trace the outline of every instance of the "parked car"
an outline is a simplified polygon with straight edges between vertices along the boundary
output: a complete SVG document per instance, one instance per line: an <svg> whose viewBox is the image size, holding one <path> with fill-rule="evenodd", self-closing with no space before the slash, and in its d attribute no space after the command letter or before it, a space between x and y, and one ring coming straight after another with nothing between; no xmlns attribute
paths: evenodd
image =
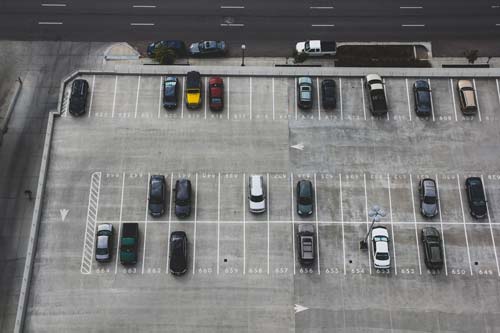
<svg viewBox="0 0 500 333"><path fill-rule="evenodd" d="M313 186L310 180L300 180L297 184L296 191L297 203L297 211L298 215L303 216L307 216L312 215L313 211Z"/></svg>
<svg viewBox="0 0 500 333"><path fill-rule="evenodd" d="M421 214L425 217L435 217L438 213L438 202L437 189L436 182L432 179L426 178L421 180L420 179L419 188L420 206L420 210Z"/></svg>
<svg viewBox="0 0 500 333"><path fill-rule="evenodd" d="M299 77L297 82L298 96L298 106L303 109L310 109L312 108L313 98L313 83L311 78L309 77Z"/></svg>
<svg viewBox="0 0 500 333"><path fill-rule="evenodd" d="M192 188L190 180L183 178L176 181L175 188L174 187L175 195L175 215L181 218L185 218L189 216L191 212L192 192Z"/></svg>
<svg viewBox="0 0 500 333"><path fill-rule="evenodd" d="M150 214L154 217L158 217L164 214L166 205L167 198L166 191L167 186L166 181L164 175L151 175L149 182L149 194L148 209Z"/></svg>
<svg viewBox="0 0 500 333"><path fill-rule="evenodd" d="M202 89L201 76L199 72L195 71L191 71L187 73L186 82L186 92L185 90L186 98L186 105L188 109L196 109L200 107L202 102L202 92L201 94Z"/></svg>
<svg viewBox="0 0 500 333"><path fill-rule="evenodd" d="M223 79L219 77L212 77L209 81L209 106L212 111L221 111L224 106L224 88Z"/></svg>
<svg viewBox="0 0 500 333"><path fill-rule="evenodd" d="M172 110L176 108L177 108L178 102L178 98L179 86L177 77L169 76L171 77L166 77L163 84L163 105L165 109Z"/></svg>
<svg viewBox="0 0 500 333"><path fill-rule="evenodd" d="M266 204L265 189L264 185L263 176L259 175L250 175L249 178L249 197L248 195L249 203L249 211L253 213L262 213L266 211Z"/></svg>
<svg viewBox="0 0 500 333"><path fill-rule="evenodd" d="M313 265L315 257L314 246L314 225L310 224L298 224L298 231L297 235L298 241L298 257L301 264L306 266Z"/></svg>
<svg viewBox="0 0 500 333"><path fill-rule="evenodd" d="M336 42L334 41L310 40L305 41L296 43L296 49L297 53L305 53L310 56L334 56L336 53Z"/></svg>
<svg viewBox="0 0 500 333"><path fill-rule="evenodd" d="M426 117L432 115L432 110L430 90L428 82L424 80L418 80L414 83L413 88L415 111L417 116L422 116Z"/></svg>
<svg viewBox="0 0 500 333"><path fill-rule="evenodd" d="M477 105L475 93L473 85L470 80L459 80L457 83L457 87L459 98L460 106L461 110L464 115L472 115L476 114L477 110Z"/></svg>
<svg viewBox="0 0 500 333"><path fill-rule="evenodd" d="M382 226L377 226L372 228L371 235L372 242L373 246L373 264L376 269L390 269L391 266L389 250L389 236L388 232L386 228Z"/></svg>
<svg viewBox="0 0 500 333"><path fill-rule="evenodd" d="M89 85L87 81L83 79L77 79L73 81L71 88L69 106L69 113L74 116L79 116L85 113L86 109L87 99L88 95Z"/></svg>
<svg viewBox="0 0 500 333"><path fill-rule="evenodd" d="M440 233L436 228L432 227L424 227L421 232L421 240L423 245L424 251L424 261L427 268L432 269L440 269L443 267L444 259L443 253Z"/></svg>
<svg viewBox="0 0 500 333"><path fill-rule="evenodd" d="M139 231L138 223L123 223L122 228L122 232L120 242L120 260L121 264L126 265L132 265L137 263L138 257Z"/></svg>
<svg viewBox="0 0 500 333"><path fill-rule="evenodd" d="M171 273L175 275L180 275L184 274L187 270L188 252L188 241L186 233L183 231L173 231L170 236L170 249L169 268Z"/></svg>
<svg viewBox="0 0 500 333"><path fill-rule="evenodd" d="M189 56L224 56L227 52L226 45L224 41L202 41L196 42L191 44L189 48Z"/></svg>
<svg viewBox="0 0 500 333"><path fill-rule="evenodd" d="M97 235L96 244L95 257L96 261L101 262L107 262L111 261L112 257L113 239L113 228L112 224L99 224L97 228Z"/></svg>
<svg viewBox="0 0 500 333"><path fill-rule="evenodd" d="M466 179L465 183L468 202L470 209L470 214L477 219L481 219L486 217L487 213L487 207L484 189L481 178L477 177L470 177Z"/></svg>
<svg viewBox="0 0 500 333"><path fill-rule="evenodd" d="M175 51L176 55L179 57L185 56L186 54L186 47L184 41L178 40L166 40L162 41L156 41L149 44L147 48L147 53L148 57L153 57L154 55L155 50L160 46L164 46L169 48Z"/></svg>
<svg viewBox="0 0 500 333"><path fill-rule="evenodd" d="M323 108L327 109L331 109L336 108L337 98L336 88L336 84L334 80L328 79L322 81L321 85L322 101Z"/></svg>
<svg viewBox="0 0 500 333"><path fill-rule="evenodd" d="M367 74L366 77L366 86L368 91L369 97L369 108L371 112L374 116L379 116L387 114L388 110L388 103L387 94L384 81L378 74Z"/></svg>

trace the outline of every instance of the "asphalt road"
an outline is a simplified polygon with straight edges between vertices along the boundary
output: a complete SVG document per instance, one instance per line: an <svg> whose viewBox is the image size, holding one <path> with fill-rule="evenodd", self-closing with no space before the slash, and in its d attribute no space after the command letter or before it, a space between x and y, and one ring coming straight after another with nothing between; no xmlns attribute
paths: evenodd
<svg viewBox="0 0 500 333"><path fill-rule="evenodd" d="M249 55L289 55L295 41L306 39L332 39L346 41L400 40L463 41L463 45L479 39L492 42L490 55L500 54L493 44L500 34L500 3L485 1L468 2L464 1L443 1L409 0L398 3L390 1L368 1L332 2L313 0L309 2L269 1L258 0L250 3L239 0L208 2L203 1L161 2L157 0L143 1L84 1L67 0L25 1L5 0L0 2L0 39L38 40L109 41L125 40L130 41L165 39L182 39L188 42L201 39L223 39L229 42L235 52L241 43L247 43Z"/></svg>

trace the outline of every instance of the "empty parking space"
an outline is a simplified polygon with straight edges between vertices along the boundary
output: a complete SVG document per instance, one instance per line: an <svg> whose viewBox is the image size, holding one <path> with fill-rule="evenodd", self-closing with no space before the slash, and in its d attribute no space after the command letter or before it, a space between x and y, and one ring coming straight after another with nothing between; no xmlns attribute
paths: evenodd
<svg viewBox="0 0 500 333"><path fill-rule="evenodd" d="M436 120L443 121L454 121L458 119L459 113L460 111L455 108L455 104L459 102L452 95L455 89L451 80L446 78L434 78L430 80L432 92L434 113Z"/></svg>
<svg viewBox="0 0 500 333"><path fill-rule="evenodd" d="M250 78L246 77L231 77L230 82L230 119L235 120L250 120L253 109L252 102L252 98L250 82Z"/></svg>
<svg viewBox="0 0 500 333"><path fill-rule="evenodd" d="M369 115L369 112L367 108L364 89L364 83L363 78L357 77L342 77L339 81L339 96L341 96L342 102L342 113L341 118L348 120L366 120ZM340 92L340 86L341 88L341 95ZM338 113L338 110L334 111Z"/></svg>
<svg viewBox="0 0 500 333"><path fill-rule="evenodd" d="M273 100L274 120L288 120L293 110L293 104L289 104L289 83L290 79L286 78L272 78L273 90Z"/></svg>
<svg viewBox="0 0 500 333"><path fill-rule="evenodd" d="M500 104L499 97L497 89L497 79L474 79L477 91L477 100L480 110L482 119L485 121L498 121L500 118L499 110L500 112Z"/></svg>
<svg viewBox="0 0 500 333"><path fill-rule="evenodd" d="M115 93L115 86L119 76L96 76L95 84L94 85L94 89L92 92L92 115L96 117L112 117L113 109L113 100L116 101L114 93Z"/></svg>
<svg viewBox="0 0 500 333"><path fill-rule="evenodd" d="M112 113L114 117L121 118L133 118L135 114L135 107L137 99L137 95L130 92L137 91L139 77L135 76L121 76L116 81L116 93L114 97L114 108Z"/></svg>
<svg viewBox="0 0 500 333"><path fill-rule="evenodd" d="M172 116L173 112L164 110L162 103L162 87L163 77L151 76L140 76L137 83L137 91L133 90L128 92L129 95L133 95L136 99L135 101L134 118L154 118L158 117L158 113L163 118Z"/></svg>
<svg viewBox="0 0 500 333"><path fill-rule="evenodd" d="M388 106L390 115L389 117L396 121L410 121L414 116L410 107L409 100L409 92L407 89L407 84L408 80L401 78L388 78L384 80L387 92Z"/></svg>
<svg viewBox="0 0 500 333"><path fill-rule="evenodd" d="M273 80L270 78L252 78L252 86L251 90L252 94L251 96L252 100L252 119L259 120L273 121Z"/></svg>

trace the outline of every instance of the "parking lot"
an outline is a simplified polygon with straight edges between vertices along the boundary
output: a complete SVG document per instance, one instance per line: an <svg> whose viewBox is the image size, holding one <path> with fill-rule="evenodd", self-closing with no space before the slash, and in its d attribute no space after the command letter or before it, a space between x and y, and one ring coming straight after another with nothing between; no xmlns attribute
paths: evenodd
<svg viewBox="0 0 500 333"><path fill-rule="evenodd" d="M369 111L361 77L332 77L337 83L338 102L335 110L326 111L319 103L318 86L322 79L313 77L315 98L311 112L296 108L296 79L288 77L251 77L225 76L225 108L220 114L208 110L206 90L200 111L187 110L182 99L176 111L164 111L161 102L162 76L87 75L90 91L87 113L79 119L68 115L66 97L62 117L56 120L41 228L27 319L27 329L58 331L95 329L96 321L108 331L124 329L130 316L137 331L163 331L166 324L175 331L232 332L294 331L298 332L433 331L490 332L500 328L496 315L500 308L495 296L500 278L498 258L500 237L500 177L498 153L500 96L497 79L471 78L476 88L479 111L475 117L462 117L455 88L456 78L431 78L433 117L416 118L411 90L415 77L385 78L390 111L386 117L374 118ZM191 217L179 220L172 211L172 195L169 194L166 215L154 219L147 212L148 180L152 174L165 174L169 189L177 178L188 177L193 184L194 200ZM358 248L369 227L368 210L377 203L388 213L380 223L389 229L392 267L390 271L375 270L368 252ZM185 230L189 240L189 268L185 277L174 277L168 272L168 234L175 230ZM139 259L135 266L124 267L116 260L117 242L123 222L138 222L140 230ZM436 228L442 233L445 264L441 272L426 269L419 231L428 225ZM488 218L476 221L470 215L463 181L470 176L482 177L488 200ZM297 260L296 234L299 223L312 223L315 227L317 261L311 268L303 268ZM433 177L438 183L440 214L432 219L423 218L419 211L418 180ZM98 223L112 223L115 231L113 261L103 265L94 260L95 227ZM267 186L268 211L260 216L249 213L247 199L248 175L261 173ZM313 216L304 219L296 214L295 187L299 179L311 179L315 191ZM297 303L310 309L293 314ZM64 219L60 210L69 210ZM209 78L203 77L204 90Z"/></svg>

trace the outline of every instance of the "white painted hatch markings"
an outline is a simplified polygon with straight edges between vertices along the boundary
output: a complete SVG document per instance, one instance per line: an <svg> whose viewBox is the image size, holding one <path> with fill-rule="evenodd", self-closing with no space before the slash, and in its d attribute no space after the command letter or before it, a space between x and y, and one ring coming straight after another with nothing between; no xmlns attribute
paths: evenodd
<svg viewBox="0 0 500 333"><path fill-rule="evenodd" d="M341 218L342 232L342 236L343 264L343 272L345 276L346 274L346 268L345 249L345 238L344 223L343 202L342 183L341 174L339 174L339 194L340 208Z"/></svg>
<svg viewBox="0 0 500 333"><path fill-rule="evenodd" d="M296 266L295 245L295 229L294 214L295 214L294 209L294 205L293 184L293 173L291 173L290 176L290 184L291 204L291 214L292 224L291 222L292 230L292 243L293 263L293 268L294 276L296 273Z"/></svg>
<svg viewBox="0 0 500 333"><path fill-rule="evenodd" d="M360 79L361 83L362 99L363 110L364 118L365 122L367 120L366 109L365 97L364 86L364 82L363 78Z"/></svg>
<svg viewBox="0 0 500 333"><path fill-rule="evenodd" d="M410 184L410 188L412 200L413 215L414 219L415 231L415 237L417 250L417 254L419 270L419 273L421 276L422 272L421 262L419 246L418 233L417 222L415 204L414 192L412 175L410 173L409 178Z"/></svg>
<svg viewBox="0 0 500 333"><path fill-rule="evenodd" d="M434 107L432 91L431 83L430 79L427 79L428 84L429 86L430 94L431 106L431 110L432 118L433 122L435 122L435 118Z"/></svg>
<svg viewBox="0 0 500 333"><path fill-rule="evenodd" d="M320 91L319 86L320 88L319 81L319 77L317 77L316 88L317 94L317 98L318 116L318 120L321 120L321 114L320 110L321 108Z"/></svg>
<svg viewBox="0 0 500 333"><path fill-rule="evenodd" d="M197 226L197 216L198 200L197 202L198 194L198 173L196 173L195 180L195 193L194 214L194 228L193 235L194 233L193 248L193 262L192 273L194 276L195 272L195 270L196 264L195 266L196 260L196 246Z"/></svg>
<svg viewBox="0 0 500 333"><path fill-rule="evenodd" d="M405 78L406 90L407 98L408 110L409 118L410 122L412 120L411 109L410 97L409 90L408 80L409 79Z"/></svg>
<svg viewBox="0 0 500 333"><path fill-rule="evenodd" d="M118 220L119 228L117 238L121 237L122 220L123 206L124 191L125 179L125 173L123 173L122 176L121 198L120 202L119 221ZM119 258L119 246L120 242L118 240L116 246L115 267L115 272L113 273L117 274L117 270Z"/></svg>
<svg viewBox="0 0 500 333"><path fill-rule="evenodd" d="M144 274L145 260L146 249L147 237L148 216L149 210L148 212L149 194L149 185L150 173L148 173L147 181L147 185L145 205L146 209L145 210L145 215L144 222L145 220L144 227L144 235L143 248L142 267L141 274ZM169 234L170 236L170 231Z"/></svg>
<svg viewBox="0 0 500 333"><path fill-rule="evenodd" d="M397 261L395 245L396 242L395 239L394 227L392 209L392 199L391 195L390 178L389 174L387 174L388 193L389 199L389 210L391 227L392 239L392 244L394 260L394 270L396 276L397 274Z"/></svg>
<svg viewBox="0 0 500 333"><path fill-rule="evenodd" d="M467 228L466 230L465 216L463 202L460 183L460 178L458 173L457 176L457 183L460 200L462 216L464 229L465 238L466 242L467 252L469 264L470 271L470 275L473 275L472 267L471 262L469 245L468 241Z"/></svg>
<svg viewBox="0 0 500 333"><path fill-rule="evenodd" d="M39 25L61 25L64 23L62 22L55 22L41 21L43 22L38 22Z"/></svg>
<svg viewBox="0 0 500 333"><path fill-rule="evenodd" d="M496 265L497 271L497 275L499 275L500 277L500 271L497 253L495 239L493 233L491 220L490 213L490 208L488 204L488 198L486 192L486 184L485 184L483 175L481 175L481 180L483 184L483 193L485 198L486 204L488 221L489 225L492 242L494 254Z"/></svg>
<svg viewBox="0 0 500 333"><path fill-rule="evenodd" d="M453 105L455 118L455 121L458 121L457 110L456 106L454 90L453 85L453 80L454 79L450 78L450 91L452 98Z"/></svg>
<svg viewBox="0 0 500 333"><path fill-rule="evenodd" d="M363 176L364 184L365 207L366 224L366 228L367 234L369 231L371 222L368 217L368 207L367 190L366 175L364 172ZM368 264L370 275L372 274L371 261L371 241L367 241L368 245ZM370 235L367 236L370 237Z"/></svg>
<svg viewBox="0 0 500 333"><path fill-rule="evenodd" d="M445 271L445 274L447 277L448 273L447 266L446 253L445 238L444 234L442 216L441 212L442 208L442 203L440 199L439 188L439 181L437 173L435 176L436 184L436 191L438 199L439 206L438 207L438 211L440 223L442 241L443 255Z"/></svg>
<svg viewBox="0 0 500 333"><path fill-rule="evenodd" d="M115 75L114 93L113 94L112 111L112 118L114 118L115 109L116 101L117 86L118 82L118 75Z"/></svg>
<svg viewBox="0 0 500 333"><path fill-rule="evenodd" d="M159 92L158 109L158 118L162 117L161 116L162 101L163 89L163 78L164 77L160 76L160 88Z"/></svg>
<svg viewBox="0 0 500 333"><path fill-rule="evenodd" d="M271 205L270 200L270 196L269 194L270 190L269 173L267 173L267 180L266 184L267 194L267 274L271 273L270 272L269 268L270 264L270 209Z"/></svg>
<svg viewBox="0 0 500 333"><path fill-rule="evenodd" d="M92 270L92 266L94 251L94 245L97 217L98 215L99 199L102 172L94 172L91 176L91 182L89 192L89 200L87 212L86 224L83 248L82 255L81 268L80 270L82 274L90 274Z"/></svg>
<svg viewBox="0 0 500 333"><path fill-rule="evenodd" d="M244 276L246 272L246 175L247 174L243 173L243 272Z"/></svg>
<svg viewBox="0 0 500 333"><path fill-rule="evenodd" d="M92 107L93 103L93 99L95 83L95 79L96 75L93 75L92 83L92 87L91 91L89 104L88 117L92 116L91 115Z"/></svg>
<svg viewBox="0 0 500 333"><path fill-rule="evenodd" d="M318 196L317 187L316 174L315 172L313 176L314 184L314 200L315 214L316 234L316 242L317 262L317 268L318 276L321 272L320 263L320 253L319 249L320 249L319 243L320 239L319 232L319 226L318 219L319 221L318 212L318 205L317 200Z"/></svg>
<svg viewBox="0 0 500 333"><path fill-rule="evenodd" d="M476 101L478 117L479 117L479 121L482 122L482 120L480 108L478 96L478 91L477 91L475 79L473 79L474 93Z"/></svg>
<svg viewBox="0 0 500 333"><path fill-rule="evenodd" d="M69 212L69 210L67 209L60 209L61 220L64 222Z"/></svg>
<svg viewBox="0 0 500 333"><path fill-rule="evenodd" d="M168 224L167 245L167 258L166 273L169 274L170 272L169 268L170 252L169 254L170 248L170 242L171 222L172 209L173 197L173 171L170 176L170 182L169 203L169 207Z"/></svg>
<svg viewBox="0 0 500 333"><path fill-rule="evenodd" d="M141 77L139 74L138 78L137 91L136 96L135 109L134 114L134 118L137 118L138 106L139 97L140 93Z"/></svg>
<svg viewBox="0 0 500 333"><path fill-rule="evenodd" d="M220 259L220 171L218 174L218 181L217 196L218 200L217 207L217 276L219 273Z"/></svg>

